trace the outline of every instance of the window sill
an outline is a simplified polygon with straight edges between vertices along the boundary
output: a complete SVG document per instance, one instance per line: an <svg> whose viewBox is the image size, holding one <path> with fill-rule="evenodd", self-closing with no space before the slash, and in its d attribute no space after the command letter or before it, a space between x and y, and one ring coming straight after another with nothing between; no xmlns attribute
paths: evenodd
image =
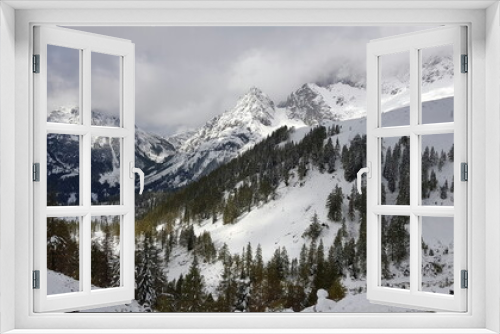
<svg viewBox="0 0 500 334"><path fill-rule="evenodd" d="M496 332L485 329L292 329L243 329L239 330L235 329L161 329L137 330L139 329L122 330L118 329L114 330L95 330L73 329L74 330L64 329L53 330L47 329L42 330L36 329L25 329L21 330L12 330L4 333L7 334L147 334L225 334L286 334L338 334L336 333L361 334L381 333L390 334L468 334L487 334Z"/></svg>

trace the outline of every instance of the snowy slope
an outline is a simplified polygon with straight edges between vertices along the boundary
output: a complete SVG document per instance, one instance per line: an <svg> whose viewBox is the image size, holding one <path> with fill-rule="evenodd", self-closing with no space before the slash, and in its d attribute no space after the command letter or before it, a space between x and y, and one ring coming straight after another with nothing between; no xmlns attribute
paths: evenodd
<svg viewBox="0 0 500 334"><path fill-rule="evenodd" d="M74 292L79 292L79 282L72 278L57 272L51 270L47 270L47 294L51 295ZM109 312L144 312L144 308L140 305L134 299L130 304L111 306L92 309L84 310L80 310L80 312L90 312L94 313ZM92 286L92 290L97 287Z"/></svg>
<svg viewBox="0 0 500 334"><path fill-rule="evenodd" d="M325 229L321 237L324 239L325 246L329 246L333 240L340 225L335 223L329 223L327 219L326 198L338 183L345 196L350 194L353 184L344 180L343 170L339 169L336 173L330 174L312 170L303 181L299 181L297 175L291 178L289 188L282 184L277 188L277 200L269 202L243 215L235 225L223 225L222 221L212 224L210 219L195 227L197 234L201 234L204 230L209 231L219 247L225 242L232 252L239 252L249 241L256 246L259 242L262 246L264 259L269 259L273 254L275 249L286 244L290 257L298 257L303 242L301 235L309 224L312 216L317 213L319 220L327 224L330 228ZM361 118L334 123L342 126L341 134L331 137L334 143L338 139L341 146L348 143L358 134L362 135L366 133L366 118ZM451 183L453 169L452 164L448 163L443 168L442 172L436 171L438 182L442 185L446 179ZM448 152L452 145L452 137L431 142L438 152L442 150ZM408 112L408 107L389 112L385 115L389 123L397 123L401 113ZM450 205L450 200L440 200L439 193L434 192L430 198L426 200L427 205L437 202L441 205ZM310 128L304 127L292 133L290 141L300 141ZM433 107L438 105L445 106L450 103L451 99L442 99L440 105L436 100L433 104L424 103L423 110L429 105ZM344 216L347 216L347 207L344 207ZM395 145L393 140L387 145ZM336 165L340 169L340 160Z"/></svg>
<svg viewBox="0 0 500 334"><path fill-rule="evenodd" d="M325 173L312 169L303 180L299 180L296 173L290 178L288 187L283 183L278 186L276 199L254 208L248 213L243 214L235 224L224 225L221 219L214 223L209 219L194 225L196 235L209 231L217 249L227 244L231 253L238 254L250 242L254 250L259 243L262 248L262 254L265 261L270 260L275 250L285 245L290 258L298 258L303 244L308 245L310 241L302 236L310 224L312 216L316 214L324 227L320 237L326 248L330 247L341 224L332 222L327 219L326 198L336 185L341 187L344 195L343 216L347 218L347 198L355 182L345 181L340 161L337 161L337 171L332 174ZM431 222L424 225L424 240L436 254L425 258L424 263L436 262L439 266L452 260L452 241L449 237L449 226L437 226ZM358 295L360 289L366 289L364 280L354 281L347 279L342 283L352 292L346 300L332 306L332 310L348 312L363 310L363 312L376 311L392 311L369 303L364 295ZM366 118L358 118L330 123L341 126L341 133L332 137L334 143L338 139L340 145L348 144L356 135L366 134ZM444 265L444 271L437 274L433 264L430 269L426 269L426 275L423 280L431 290L447 293L453 288L452 282L443 283L452 278L452 269L446 269L448 265ZM192 257L182 248L177 248L168 266L168 278L171 280L187 273ZM215 266L205 264L201 266L209 291L213 292L220 279L220 270L221 262L217 262ZM441 100L424 103L423 110L439 118L435 110L446 108L454 101L450 98L445 98ZM401 116L408 113L408 106L385 113L384 117L388 125L395 125L400 122ZM424 142L432 144L439 153L442 149L447 153L452 144L452 138L435 138ZM453 168L451 162L446 162L441 172L436 169L439 186L447 179L451 183ZM434 191L429 198L424 200L424 204L452 205L452 194L445 200L440 199L439 191ZM390 280L391 284L401 285L407 283L408 279L399 268L393 268L394 278ZM347 220L347 226L350 237L358 238L359 216L352 221ZM289 141L299 142L311 127L302 127L292 132ZM398 192L387 194L387 199L394 202ZM393 146L398 140L385 141L386 146ZM446 247L449 254L442 255Z"/></svg>
<svg viewBox="0 0 500 334"><path fill-rule="evenodd" d="M366 296L366 293L362 293L354 295L350 295L340 301L336 302L328 298L328 292L321 288L317 293L318 299L317 304L307 308L300 312L311 313L315 312L322 313L330 312L335 313L366 313L399 312L397 313L406 312L417 312L414 310L406 309L393 306L389 306L370 303Z"/></svg>

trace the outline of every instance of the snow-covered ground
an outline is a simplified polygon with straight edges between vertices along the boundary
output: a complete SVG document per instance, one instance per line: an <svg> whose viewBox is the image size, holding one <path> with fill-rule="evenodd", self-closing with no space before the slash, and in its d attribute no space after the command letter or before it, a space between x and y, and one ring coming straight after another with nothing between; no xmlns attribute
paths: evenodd
<svg viewBox="0 0 500 334"><path fill-rule="evenodd" d="M411 312L417 312L419 311L398 307L371 303L366 297L366 293L362 293L354 295L349 295L345 298L337 302L330 299L328 299L328 292L323 289L319 289L317 292L318 299L316 304L301 311L309 313L313 312L324 313L330 312L331 313L384 313L389 312L393 313L396 312L400 313Z"/></svg>
<svg viewBox="0 0 500 334"><path fill-rule="evenodd" d="M366 293L361 293L354 295L348 295L343 299L338 302L325 298L329 294L324 290L320 289L318 292L318 301L316 305L306 308L301 312L324 312L347 313L371 313L394 312L415 312L407 309L370 303L366 298ZM49 295L62 293L75 292L79 291L79 285L78 281L59 273L49 270L47 274L48 284L48 291ZM80 310L80 312L102 313L109 312L113 313L144 312L144 308L134 300L128 304L104 307L84 310ZM283 312L293 312L290 308Z"/></svg>
<svg viewBox="0 0 500 334"><path fill-rule="evenodd" d="M47 294L50 295L74 292L80 291L79 285L78 281L72 278L57 272L51 270L47 270ZM80 310L80 312L92 312L96 313L105 312L144 312L144 308L140 305L134 299L130 304L111 306L104 307L92 309ZM91 290L99 289L93 285Z"/></svg>

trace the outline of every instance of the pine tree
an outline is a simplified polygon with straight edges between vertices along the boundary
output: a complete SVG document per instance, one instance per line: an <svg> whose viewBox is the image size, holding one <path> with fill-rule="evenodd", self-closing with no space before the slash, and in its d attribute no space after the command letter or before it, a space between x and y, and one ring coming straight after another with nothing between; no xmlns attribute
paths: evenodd
<svg viewBox="0 0 500 334"><path fill-rule="evenodd" d="M382 272L382 276L385 280L390 278L390 260L388 254L388 250L390 241L388 234L389 227L389 223L386 218L386 216L382 216L381 219L381 258Z"/></svg>
<svg viewBox="0 0 500 334"><path fill-rule="evenodd" d="M386 236L390 252L390 260L397 264L401 263L404 260L409 256L409 232L407 231L407 227L409 223L409 217L403 216L395 216L390 220Z"/></svg>
<svg viewBox="0 0 500 334"><path fill-rule="evenodd" d="M429 182L429 189L430 191L434 191L437 187L438 183L436 175L434 170L432 170Z"/></svg>
<svg viewBox="0 0 500 334"><path fill-rule="evenodd" d="M335 170L335 151L331 138L329 138L327 143L324 148L324 164L326 165L326 169L328 173L333 173Z"/></svg>
<svg viewBox="0 0 500 334"><path fill-rule="evenodd" d="M140 304L144 305L146 309L151 309L155 307L158 296L165 282L164 279L163 271L159 263L158 249L157 249L150 231L144 235L142 247L136 252L137 256L136 263L136 299Z"/></svg>
<svg viewBox="0 0 500 334"><path fill-rule="evenodd" d="M438 156L434 148L435 147L431 147L430 156L430 160L431 166L436 166L438 161Z"/></svg>
<svg viewBox="0 0 500 334"><path fill-rule="evenodd" d="M346 225L346 221L344 217L342 221L342 226L340 230L339 230L341 234L341 237L347 238L348 237L348 233Z"/></svg>
<svg viewBox="0 0 500 334"><path fill-rule="evenodd" d="M358 269L356 265L356 243L354 238L351 238L344 248L344 259L345 267L348 269L350 274L352 278L357 279L358 277Z"/></svg>
<svg viewBox="0 0 500 334"><path fill-rule="evenodd" d="M329 287L330 278L332 278L328 276L327 266L326 265L324 247L323 240L320 240L317 251L316 264L316 270L313 282L313 286L317 289L323 288L326 289Z"/></svg>
<svg viewBox="0 0 500 334"><path fill-rule="evenodd" d="M385 154L384 165L383 171L382 172L382 176L387 180L389 180L390 176L390 170L392 167L392 152L391 147L388 147Z"/></svg>
<svg viewBox="0 0 500 334"><path fill-rule="evenodd" d="M438 171L442 171L442 169L445 163L446 163L447 157L446 153L442 150L440 156L440 157L438 161Z"/></svg>
<svg viewBox="0 0 500 334"><path fill-rule="evenodd" d="M410 205L410 151L409 146L404 148L402 155L401 162L399 166L399 191L398 196L396 202L397 205Z"/></svg>
<svg viewBox="0 0 500 334"><path fill-rule="evenodd" d="M299 258L299 280L301 284L301 285L305 286L309 279L310 271L310 267L308 263L308 253L307 248L305 244L303 244L301 248L301 250Z"/></svg>
<svg viewBox="0 0 500 334"><path fill-rule="evenodd" d="M350 195L349 199L348 212L348 217L350 221L354 221L355 217L355 203L357 192L355 185L353 184Z"/></svg>
<svg viewBox="0 0 500 334"><path fill-rule="evenodd" d="M422 180L421 184L422 190L422 198L428 198L429 196L429 192L430 184L428 171L427 169L422 171Z"/></svg>
<svg viewBox="0 0 500 334"><path fill-rule="evenodd" d="M382 183L381 186L381 205L385 205L386 203L386 188L384 183Z"/></svg>
<svg viewBox="0 0 500 334"><path fill-rule="evenodd" d="M449 189L448 185L448 181L446 179L445 182L443 186L441 187L440 198L444 200L445 199L448 197L448 193L447 195Z"/></svg>
<svg viewBox="0 0 500 334"><path fill-rule="evenodd" d="M183 294L181 300L185 301L186 303L184 311L191 312L199 312L203 311L204 293L203 294L204 284L203 279L200 273L198 260L196 255L195 255L192 263L188 273L185 277L183 289Z"/></svg>
<svg viewBox="0 0 500 334"><path fill-rule="evenodd" d="M341 154L341 158L342 164L344 171L348 168L349 168L349 150L347 146L347 145L344 144L342 148Z"/></svg>
<svg viewBox="0 0 500 334"><path fill-rule="evenodd" d="M315 240L319 237L321 233L323 228L319 221L319 219L317 213L314 213L313 217L311 219L311 223L303 234L303 237L309 237L314 240Z"/></svg>
<svg viewBox="0 0 500 334"><path fill-rule="evenodd" d="M249 241L246 248L245 257L245 275L248 277L250 277L252 269L253 264L253 260L252 249L250 242Z"/></svg>
<svg viewBox="0 0 500 334"><path fill-rule="evenodd" d="M335 147L334 151L335 149L335 154L336 158L340 158L341 150L339 140L337 137Z"/></svg>
<svg viewBox="0 0 500 334"><path fill-rule="evenodd" d="M448 153L448 159L451 161L449 162L454 162L454 144L453 144Z"/></svg>
<svg viewBox="0 0 500 334"><path fill-rule="evenodd" d="M223 215L223 223L226 224L232 224L235 222L239 215L238 208L236 202L235 196L230 196L228 199L224 208ZM266 192L263 189L262 192ZM261 187L263 187L262 184L261 182Z"/></svg>
<svg viewBox="0 0 500 334"><path fill-rule="evenodd" d="M224 267L222 277L218 287L219 298L223 304L220 306L224 312L233 312L235 307L237 293L237 289L236 274L232 269L233 265L232 257L230 255L224 263Z"/></svg>
<svg viewBox="0 0 500 334"><path fill-rule="evenodd" d="M340 277L337 277L333 282L329 289L328 290L329 299L331 299L337 302L345 298L347 292L341 281Z"/></svg>
<svg viewBox="0 0 500 334"><path fill-rule="evenodd" d="M345 260L344 255L344 250L342 242L342 238L343 238L342 234L339 229L335 238L331 248L329 252L329 259L331 263L331 267L334 268L334 275L339 276L344 275L344 268Z"/></svg>
<svg viewBox="0 0 500 334"><path fill-rule="evenodd" d="M334 190L329 195L327 199L327 203L326 205L328 209L328 218L333 221L340 222L342 219L342 211L343 197L342 188L340 188L337 184Z"/></svg>
<svg viewBox="0 0 500 334"><path fill-rule="evenodd" d="M397 157L393 157L391 148L390 146L387 150L385 158L385 164L383 172L383 176L387 181L388 190L392 193L395 191L396 187L396 173L395 166L398 162L396 158Z"/></svg>
<svg viewBox="0 0 500 334"><path fill-rule="evenodd" d="M367 254L366 247L367 243L366 234L366 213L362 213L360 217L359 233L359 237L356 243L356 249L358 264L359 269L361 274L366 274L366 264Z"/></svg>
<svg viewBox="0 0 500 334"><path fill-rule="evenodd" d="M221 262L226 263L228 260L229 262L230 255L228 246L225 242L219 251L218 260L223 261Z"/></svg>
<svg viewBox="0 0 500 334"><path fill-rule="evenodd" d="M301 158L298 167L298 172L299 180L303 180L307 174L307 167L306 162L304 158Z"/></svg>

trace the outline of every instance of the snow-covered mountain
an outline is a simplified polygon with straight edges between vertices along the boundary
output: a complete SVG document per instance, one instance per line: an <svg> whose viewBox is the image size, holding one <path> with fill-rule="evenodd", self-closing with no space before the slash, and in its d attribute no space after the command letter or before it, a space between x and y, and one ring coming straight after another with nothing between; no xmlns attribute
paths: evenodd
<svg viewBox="0 0 500 334"><path fill-rule="evenodd" d="M360 117L366 113L366 108L365 104L366 98L365 90L360 87L353 86L339 82L325 87L321 87L314 83L305 84L299 89L291 94L280 106L287 109L287 114L289 118L303 121L307 125L312 126L324 124L327 121L337 121Z"/></svg>
<svg viewBox="0 0 500 334"><path fill-rule="evenodd" d="M178 135L176 138L182 138L181 143L174 157L165 162L160 169L152 168L147 171L146 183L156 189L171 189L183 186L192 181L208 173L220 165L234 158L260 141L278 128L284 125L299 127L306 126L302 121L289 119L284 109L276 108L272 100L258 88L254 87L237 100L235 107L213 118L191 135L183 138Z"/></svg>
<svg viewBox="0 0 500 334"><path fill-rule="evenodd" d="M136 128L136 164L146 172L146 189L153 191L170 191L183 186L208 173L218 166L234 158L260 141L281 126L285 125L298 129L313 126L330 124L336 121L343 121L360 118L366 116L366 94L365 83L357 77L352 79L336 80L329 84L308 83L291 93L285 101L276 105L266 94L256 87L251 88L247 93L238 99L234 107L216 116L198 129L190 130L167 138ZM435 101L453 95L453 65L450 58L434 56L426 59L422 69L422 101ZM383 79L381 101L383 110L388 111L409 106L409 77L402 72ZM63 107L49 114L49 122L75 123L79 122L78 109ZM92 123L96 125L115 126L119 123L118 119L93 110ZM392 125L405 125L404 113L400 113L401 122ZM440 115L444 118L449 118L449 113ZM396 117L391 118L396 122Z"/></svg>
<svg viewBox="0 0 500 334"><path fill-rule="evenodd" d="M280 107L286 108L288 118L300 120L310 126L323 125L331 121L342 121L366 116L366 89L363 81L344 80L325 85L321 85L314 83L308 83L289 95L285 102L278 103ZM422 66L422 101L424 102L442 99L453 95L453 78L454 72L452 58L444 56L434 56L426 58ZM401 71L395 71L392 75L383 77L381 84L381 109L385 112L409 105L409 73L401 69Z"/></svg>
<svg viewBox="0 0 500 334"><path fill-rule="evenodd" d="M190 129L190 130L178 132L172 136L169 136L167 140L173 145L176 151L180 149L186 141L196 134L198 130L194 129Z"/></svg>
<svg viewBox="0 0 500 334"><path fill-rule="evenodd" d="M79 167L79 137L71 135L48 134L47 142L48 191L55 196L54 200L64 205L73 204L78 201ZM92 197L94 201L102 202L119 194L119 176L120 142L117 138L97 137L92 137L91 165L92 169ZM164 138L136 127L135 138L136 167L146 168L160 164L175 153L175 147ZM61 107L48 114L47 122L71 124L80 124L80 117L78 108L72 107ZM91 117L91 124L98 126L119 126L119 118L94 110Z"/></svg>
<svg viewBox="0 0 500 334"><path fill-rule="evenodd" d="M275 122L274 117L276 113L274 103L258 88L252 87L248 93L239 98L234 108L223 113L208 122L192 136L181 146L180 151L191 153L191 152L213 150L220 151L234 148L238 149L242 148L246 145L255 143L271 132L270 130Z"/></svg>

